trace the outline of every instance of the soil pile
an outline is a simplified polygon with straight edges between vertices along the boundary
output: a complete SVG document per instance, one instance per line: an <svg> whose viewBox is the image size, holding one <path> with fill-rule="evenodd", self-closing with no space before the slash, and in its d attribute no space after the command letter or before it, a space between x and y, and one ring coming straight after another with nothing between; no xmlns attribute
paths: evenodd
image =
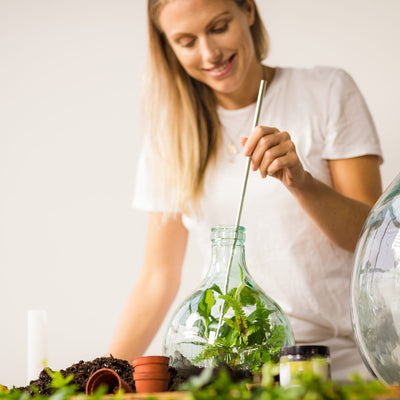
<svg viewBox="0 0 400 400"><path fill-rule="evenodd" d="M180 353L177 350L174 354L172 367L176 370L176 375L174 379L175 384L179 385L185 382L193 376L198 376L203 372L204 368L191 364L189 360ZM227 365L221 365L221 366L213 368L213 376L218 376L221 369L225 369L228 373L230 377L233 382L239 382L243 380L253 380L253 375L251 371L244 369L235 369L231 368Z"/></svg>
<svg viewBox="0 0 400 400"><path fill-rule="evenodd" d="M86 383L88 379L93 373L99 369L104 368L112 369L119 374L120 377L134 389L135 388L133 378L133 367L128 361L111 357L101 357L97 358L92 361L79 361L78 363L74 364L67 368L60 371L63 376L66 377L72 374L74 377L71 383L77 385L77 390L84 393L85 391ZM39 394L45 395L49 395L53 393L54 389L48 387L52 379L45 370L42 370L37 380L31 381L29 386L24 388L18 388L21 390L33 394L32 387L35 386L39 389Z"/></svg>
<svg viewBox="0 0 400 400"><path fill-rule="evenodd" d="M92 374L98 370L104 368L113 369L132 389L135 393L135 384L133 378L134 367L128 361L111 357L101 357L97 358L92 361L79 361L79 362L59 371L65 378L72 374L73 378L70 384L76 385L78 393L85 393L86 385L87 381ZM183 357L176 356L174 365L169 367L170 377L168 390L171 391L178 389L179 385L187 381L190 377L200 375L204 368L191 365L189 361ZM52 379L44 368L41 372L37 380L31 381L29 386L18 389L31 395L35 393L33 387L41 395L50 395L54 392L54 388L49 388ZM253 377L250 371L234 370L227 368L231 379L236 382ZM213 373L218 374L219 368L215 368Z"/></svg>
<svg viewBox="0 0 400 400"><path fill-rule="evenodd" d="M73 384L77 386L77 391L81 393L85 393L86 385L88 378L99 369L106 368L113 369L135 392L135 384L133 378L133 374L134 368L128 361L111 357L100 357L90 361L79 361L79 362L59 371L63 376L64 378L72 374L74 377L70 384ZM48 387L52 379L44 368L39 375L38 379L30 382L29 386L18 388L18 389L31 395L34 394L33 386L42 395L51 395L54 391L54 389ZM169 366L170 378L168 391L174 391L180 384L187 380L186 372L184 377L180 376L175 368Z"/></svg>

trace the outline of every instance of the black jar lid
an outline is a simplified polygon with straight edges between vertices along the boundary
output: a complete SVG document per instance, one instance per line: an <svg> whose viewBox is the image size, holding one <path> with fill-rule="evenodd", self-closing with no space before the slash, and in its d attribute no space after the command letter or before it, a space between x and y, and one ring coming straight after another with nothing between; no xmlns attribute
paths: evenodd
<svg viewBox="0 0 400 400"><path fill-rule="evenodd" d="M330 351L328 346L316 345L298 345L296 346L292 346L282 347L280 353L281 356L295 355L304 356L330 356Z"/></svg>

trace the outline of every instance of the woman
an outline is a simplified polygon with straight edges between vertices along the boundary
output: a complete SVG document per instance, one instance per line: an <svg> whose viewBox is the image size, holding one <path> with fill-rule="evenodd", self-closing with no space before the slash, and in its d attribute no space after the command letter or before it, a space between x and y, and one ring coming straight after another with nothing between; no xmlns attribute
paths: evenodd
<svg viewBox="0 0 400 400"><path fill-rule="evenodd" d="M267 35L253 0L148 0L149 53L145 84L145 107L149 133L138 169L135 205L149 211L147 242L143 268L129 299L109 350L112 355L129 360L145 351L163 320L178 290L189 232L204 250L209 248L209 231L214 224L234 224L247 155L251 156L252 170L250 174L241 224L247 228L246 252L249 269L255 280L286 312L291 322L297 343L317 343L331 346L333 378L341 379L363 367L353 339L349 313L349 287L352 265L352 257L363 222L381 193L380 171L381 152L374 126L364 101L352 79L342 70L330 68L298 69L268 67L261 64L268 51ZM268 82L260 117L260 125L250 133L260 79ZM240 136L244 149L240 149Z"/></svg>

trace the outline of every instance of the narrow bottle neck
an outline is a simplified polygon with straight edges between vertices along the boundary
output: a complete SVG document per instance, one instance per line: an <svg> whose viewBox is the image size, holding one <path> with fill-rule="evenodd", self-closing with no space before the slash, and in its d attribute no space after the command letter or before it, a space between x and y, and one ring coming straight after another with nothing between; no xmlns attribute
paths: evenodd
<svg viewBox="0 0 400 400"><path fill-rule="evenodd" d="M228 287L239 286L245 274L248 275L245 259L245 249L244 245L245 239L245 228L232 225L220 225L212 228L211 236L212 244L212 253L211 264L206 279L208 283L216 284L222 288L226 287L226 282L229 282Z"/></svg>
<svg viewBox="0 0 400 400"><path fill-rule="evenodd" d="M220 240L219 242L213 241L211 264L207 276L207 280L211 280L220 286L223 286L226 281L226 277L229 270L229 286L231 287L240 285L240 283L244 276L248 275L245 257L245 248L242 242L234 244L234 240L230 240L224 239L222 244Z"/></svg>
<svg viewBox="0 0 400 400"><path fill-rule="evenodd" d="M237 266L242 263L245 264L245 248L242 242L231 240L224 239L222 240L214 241L212 247L212 257L211 262L212 264L217 263L221 270L227 270L228 266L232 257L232 266Z"/></svg>

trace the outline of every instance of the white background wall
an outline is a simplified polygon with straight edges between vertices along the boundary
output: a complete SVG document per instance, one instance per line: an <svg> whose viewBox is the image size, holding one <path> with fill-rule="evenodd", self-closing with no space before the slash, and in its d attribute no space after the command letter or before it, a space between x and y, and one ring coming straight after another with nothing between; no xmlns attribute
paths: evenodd
<svg viewBox="0 0 400 400"><path fill-rule="evenodd" d="M139 105L139 91L146 50L146 1L140 0L0 0L0 383L10 386L26 385L27 310L37 308L48 310L49 364L54 369L64 368L80 360L90 360L105 354L120 313L141 266L146 228L146 214L130 207L139 146L142 138ZM400 1L394 0L257 0L270 35L272 47L268 61L271 65L311 67L315 65L331 65L344 68L352 74L366 98L380 134L385 160L381 170L385 188L400 170L397 151L400 147L400 49ZM186 271L177 304L198 284L195 266L196 250L189 246L186 262ZM164 326L147 353L160 353Z"/></svg>

